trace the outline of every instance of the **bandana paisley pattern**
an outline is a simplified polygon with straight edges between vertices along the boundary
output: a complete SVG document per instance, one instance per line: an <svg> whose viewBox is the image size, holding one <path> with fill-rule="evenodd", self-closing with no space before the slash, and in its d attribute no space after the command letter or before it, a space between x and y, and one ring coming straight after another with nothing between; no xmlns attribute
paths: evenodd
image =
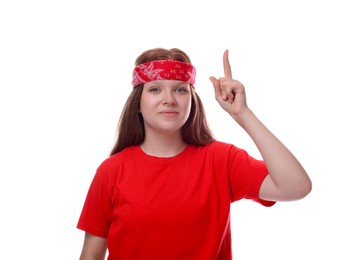
<svg viewBox="0 0 364 260"><path fill-rule="evenodd" d="M133 77L132 84L133 88L144 83L156 80L178 80L183 81L188 83L192 86L194 86L196 74L196 70L192 64L187 63L179 61L171 60L157 60L150 62L144 63L139 65L134 68L132 77Z"/></svg>

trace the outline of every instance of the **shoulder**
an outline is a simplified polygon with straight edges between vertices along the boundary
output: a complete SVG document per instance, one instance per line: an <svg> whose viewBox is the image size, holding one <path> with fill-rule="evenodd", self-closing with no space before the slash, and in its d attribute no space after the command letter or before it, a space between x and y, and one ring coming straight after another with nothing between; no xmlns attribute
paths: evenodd
<svg viewBox="0 0 364 260"><path fill-rule="evenodd" d="M214 141L209 144L211 148L216 149L220 148L229 149L233 146L232 144L220 141Z"/></svg>
<svg viewBox="0 0 364 260"><path fill-rule="evenodd" d="M125 170L124 169L128 167L135 162L136 155L138 147L136 146L130 146L115 154L110 156L102 161L99 165L96 170L95 178L99 180L108 185L111 185L117 181L121 177L122 177Z"/></svg>
<svg viewBox="0 0 364 260"><path fill-rule="evenodd" d="M213 152L222 153L230 153L230 150L235 147L234 145L229 143L218 141L214 141L204 146L206 150Z"/></svg>
<svg viewBox="0 0 364 260"><path fill-rule="evenodd" d="M136 147L138 146L130 146L115 154L107 158L103 161L102 161L97 170L99 171L103 171L114 170L121 167L127 162L128 162L132 161L138 148Z"/></svg>
<svg viewBox="0 0 364 260"><path fill-rule="evenodd" d="M203 146L192 146L191 152L207 156L211 156L215 158L228 157L231 153L231 151L237 149L233 144L231 144L219 141L215 141Z"/></svg>
<svg viewBox="0 0 364 260"><path fill-rule="evenodd" d="M250 156L247 151L241 148L240 148L233 144L219 141L215 141L205 146L206 152L206 153L211 155L216 158L222 159L224 158L230 160L234 160L238 158L242 159L246 159L250 157Z"/></svg>

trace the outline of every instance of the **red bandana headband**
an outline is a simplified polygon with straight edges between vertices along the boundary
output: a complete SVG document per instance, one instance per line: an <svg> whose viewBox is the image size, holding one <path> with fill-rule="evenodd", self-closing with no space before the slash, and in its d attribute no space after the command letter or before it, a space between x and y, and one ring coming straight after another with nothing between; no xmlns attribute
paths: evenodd
<svg viewBox="0 0 364 260"><path fill-rule="evenodd" d="M188 63L172 60L155 60L155 61L143 63L135 67L133 71L133 75L132 86L135 87L141 84L152 81L159 80L178 80L189 83L193 87L195 82L196 71L193 65Z"/></svg>

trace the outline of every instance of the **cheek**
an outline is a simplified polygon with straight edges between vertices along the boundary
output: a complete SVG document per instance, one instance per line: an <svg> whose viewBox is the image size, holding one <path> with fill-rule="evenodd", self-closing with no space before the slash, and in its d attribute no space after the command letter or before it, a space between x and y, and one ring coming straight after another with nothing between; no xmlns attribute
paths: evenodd
<svg viewBox="0 0 364 260"><path fill-rule="evenodd" d="M140 100L140 106L139 111L142 113L143 117L154 114L158 109L160 102L157 98L155 98L147 96L142 96Z"/></svg>
<svg viewBox="0 0 364 260"><path fill-rule="evenodd" d="M192 99L194 98L190 95L187 101L187 102L190 109L192 105Z"/></svg>
<svg viewBox="0 0 364 260"><path fill-rule="evenodd" d="M190 113L192 105L192 104L191 100L189 100L188 105L188 110Z"/></svg>
<svg viewBox="0 0 364 260"><path fill-rule="evenodd" d="M189 115L190 111L191 111L192 103L191 97L188 99L184 100L184 103L185 109L188 115Z"/></svg>
<svg viewBox="0 0 364 260"><path fill-rule="evenodd" d="M140 111L148 111L149 107L151 107L152 101L146 97L146 96L142 94L140 101Z"/></svg>

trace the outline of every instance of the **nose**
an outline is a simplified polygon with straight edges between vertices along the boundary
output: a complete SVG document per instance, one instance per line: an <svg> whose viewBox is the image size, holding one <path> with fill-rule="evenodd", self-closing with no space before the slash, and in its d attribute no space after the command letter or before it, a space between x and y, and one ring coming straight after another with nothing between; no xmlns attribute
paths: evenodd
<svg viewBox="0 0 364 260"><path fill-rule="evenodd" d="M176 103L175 97L174 97L173 93L169 91L165 91L163 97L162 101L163 105L175 105Z"/></svg>

